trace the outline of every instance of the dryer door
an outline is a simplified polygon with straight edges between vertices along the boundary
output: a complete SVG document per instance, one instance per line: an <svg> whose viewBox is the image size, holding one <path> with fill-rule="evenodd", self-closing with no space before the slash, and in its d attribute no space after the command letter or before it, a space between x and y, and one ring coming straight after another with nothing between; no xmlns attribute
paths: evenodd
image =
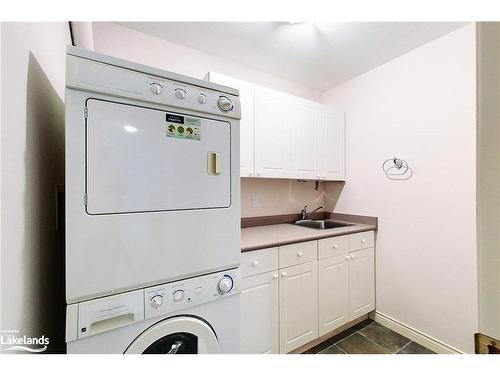
<svg viewBox="0 0 500 375"><path fill-rule="evenodd" d="M117 214L142 212L222 208L229 207L231 203L231 180L230 176L231 154L231 128L228 122L138 106L93 99L88 99L87 104L88 111L86 125L86 190L87 196L86 209L88 214Z"/></svg>
<svg viewBox="0 0 500 375"><path fill-rule="evenodd" d="M210 326L201 319L189 316L180 316L163 320L155 324L146 330L132 342L125 352L127 354L196 354L219 353L219 346L216 334Z"/></svg>

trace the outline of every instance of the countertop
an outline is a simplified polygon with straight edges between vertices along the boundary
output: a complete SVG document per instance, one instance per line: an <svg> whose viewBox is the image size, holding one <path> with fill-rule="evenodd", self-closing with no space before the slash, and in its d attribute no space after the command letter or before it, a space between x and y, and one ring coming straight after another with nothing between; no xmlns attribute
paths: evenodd
<svg viewBox="0 0 500 375"><path fill-rule="evenodd" d="M377 229L376 225L348 222L354 224L350 226L323 230L304 227L292 224L276 224L247 227L241 229L241 252L244 252L294 243L355 233Z"/></svg>

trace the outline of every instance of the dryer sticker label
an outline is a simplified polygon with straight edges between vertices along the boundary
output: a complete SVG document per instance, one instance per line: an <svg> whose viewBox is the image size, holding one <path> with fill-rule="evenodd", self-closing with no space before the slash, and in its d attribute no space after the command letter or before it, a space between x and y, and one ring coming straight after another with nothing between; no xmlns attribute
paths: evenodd
<svg viewBox="0 0 500 375"><path fill-rule="evenodd" d="M166 114L166 137L194 140L201 140L201 119L193 118L170 114Z"/></svg>

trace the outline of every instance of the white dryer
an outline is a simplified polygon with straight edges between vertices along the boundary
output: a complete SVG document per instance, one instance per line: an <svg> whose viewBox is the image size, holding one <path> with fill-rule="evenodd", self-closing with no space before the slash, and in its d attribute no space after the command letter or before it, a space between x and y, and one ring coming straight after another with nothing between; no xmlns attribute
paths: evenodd
<svg viewBox="0 0 500 375"><path fill-rule="evenodd" d="M74 304L68 307L67 322L67 351L71 354L83 353L92 354L118 354L122 353L145 354L192 354L215 353L239 353L239 295L238 270L233 270L194 278Z"/></svg>
<svg viewBox="0 0 500 375"><path fill-rule="evenodd" d="M160 284L239 267L240 259L240 213L239 134L240 104L237 90L165 71L70 47L67 54L66 97L66 300L71 304Z"/></svg>

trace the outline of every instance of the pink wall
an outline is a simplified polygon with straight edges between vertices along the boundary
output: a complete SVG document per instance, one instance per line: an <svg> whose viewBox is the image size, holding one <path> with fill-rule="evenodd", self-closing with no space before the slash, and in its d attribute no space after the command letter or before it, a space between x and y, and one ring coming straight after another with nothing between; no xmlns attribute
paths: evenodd
<svg viewBox="0 0 500 375"><path fill-rule="evenodd" d="M468 25L324 93L324 103L345 109L347 113L347 181L335 208L335 212L340 212L378 216L380 228L377 239L376 270L376 301L377 311L462 351L473 352L473 335L477 330L476 214L476 147L476 83L475 24ZM414 171L414 175L409 181L389 181L381 170L382 161L393 156L405 158Z"/></svg>

